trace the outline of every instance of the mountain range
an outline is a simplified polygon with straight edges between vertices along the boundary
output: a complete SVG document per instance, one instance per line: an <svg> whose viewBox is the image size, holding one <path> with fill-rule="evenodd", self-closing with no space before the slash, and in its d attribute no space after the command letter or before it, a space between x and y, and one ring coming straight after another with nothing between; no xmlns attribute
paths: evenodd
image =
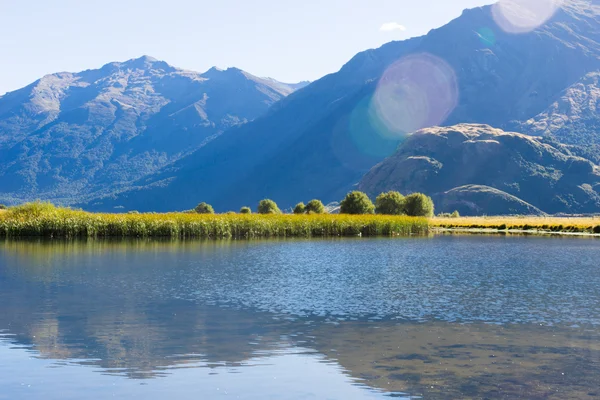
<svg viewBox="0 0 600 400"><path fill-rule="evenodd" d="M26 87L0 97L0 184L5 200L22 201L41 198L69 204L109 193L155 172L206 145L230 128L246 123L265 113L270 106L307 83L289 85L270 79L262 79L235 68L224 70L213 68L203 74L175 68L164 62L146 56L121 63L110 63L99 69L75 73L59 73L46 76Z"/></svg>
<svg viewBox="0 0 600 400"><path fill-rule="evenodd" d="M189 209L202 200L213 204L217 211L235 210L269 196L285 208L315 197L327 202L340 200L347 191L359 187L373 195L393 188L404 193L421 190L435 197L439 212L456 208L470 214L600 212L600 188L596 179L600 157L600 121L597 104L600 69L600 0L568 0L544 23L528 32L513 33L500 28L494 5L465 10L460 17L422 37L395 42L358 54L338 71L309 84L292 85L255 77L238 69L212 69L203 74L180 70L148 57L104 66L98 70L50 75L25 88L0 97L0 200L11 203L41 198L94 210L167 211ZM494 171L486 170L485 160L487 150L494 156ZM450 144L451 132L462 132L462 141Z"/></svg>

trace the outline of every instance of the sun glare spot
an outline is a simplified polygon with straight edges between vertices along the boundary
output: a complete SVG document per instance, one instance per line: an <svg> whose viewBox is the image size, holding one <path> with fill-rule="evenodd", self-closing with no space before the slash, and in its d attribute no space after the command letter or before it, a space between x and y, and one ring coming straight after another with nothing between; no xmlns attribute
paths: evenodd
<svg viewBox="0 0 600 400"><path fill-rule="evenodd" d="M388 134L396 138L401 138L419 129L440 124L447 118L457 105L459 93L457 79L452 67L439 57L427 53L423 53L402 58L390 66L384 73L378 84L371 104L380 120L387 128Z"/></svg>
<svg viewBox="0 0 600 400"><path fill-rule="evenodd" d="M496 41L495 35L494 31L489 28L485 27L480 29L476 32L482 44L487 47L491 47L495 45Z"/></svg>
<svg viewBox="0 0 600 400"><path fill-rule="evenodd" d="M524 33L532 31L542 25L551 18L561 5L563 4L564 0L501 0L492 6L492 10L493 18L500 28L509 33Z"/></svg>

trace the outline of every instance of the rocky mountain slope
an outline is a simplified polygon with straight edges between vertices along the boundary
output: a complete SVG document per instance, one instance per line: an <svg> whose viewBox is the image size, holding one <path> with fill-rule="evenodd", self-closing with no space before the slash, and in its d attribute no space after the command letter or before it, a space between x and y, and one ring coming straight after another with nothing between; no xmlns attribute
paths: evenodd
<svg viewBox="0 0 600 400"><path fill-rule="evenodd" d="M254 204L263 197L271 197L284 207L290 207L298 201L317 197L326 202L338 200L373 166L393 153L408 133L430 126L463 123L485 123L501 128L523 124L548 110L574 85L600 69L600 13L598 0L587 1L569 0L544 24L528 32L507 32L499 27L493 6L467 10L457 19L425 36L387 44L380 48L359 53L337 73L327 76L279 102L263 117L241 127L233 129L174 165L172 169L135 183L135 188L87 205L95 209L111 209L118 207L153 210L186 209L201 201L213 203L220 212Z"/></svg>
<svg viewBox="0 0 600 400"><path fill-rule="evenodd" d="M373 168L360 182L359 189L373 195L390 190L397 190L403 193L422 192L432 195L436 201L439 212L451 212L456 209L463 215L500 214L578 213L590 213L600 210L600 168L588 160L571 154L563 148L557 148L545 142L542 138L504 131L485 125L462 124L456 126L427 128L417 132L404 142L395 154Z"/></svg>
<svg viewBox="0 0 600 400"><path fill-rule="evenodd" d="M60 73L49 75L24 88L0 97L0 201L13 202L41 198L69 204L109 193L127 186L133 181L149 175L205 145L230 128L244 124L265 113L271 105L294 91L296 87L269 79L258 78L238 69L221 70L214 68L203 74L179 69L145 55L138 59L108 64L99 69L75 73Z"/></svg>

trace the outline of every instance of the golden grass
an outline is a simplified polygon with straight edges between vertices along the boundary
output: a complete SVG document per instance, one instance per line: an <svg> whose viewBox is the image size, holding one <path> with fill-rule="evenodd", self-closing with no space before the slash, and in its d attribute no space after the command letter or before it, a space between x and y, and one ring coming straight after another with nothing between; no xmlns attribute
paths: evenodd
<svg viewBox="0 0 600 400"><path fill-rule="evenodd" d="M213 215L189 213L110 214L92 213L56 207L47 203L31 203L25 205L11 208L0 216L0 236L13 237L39 236L44 237L149 237L202 238L249 238L272 237L308 237L363 236L425 235L430 231L427 219L402 216L344 215L315 214L311 215L293 215L223 214Z"/></svg>
<svg viewBox="0 0 600 400"><path fill-rule="evenodd" d="M430 223L432 227L449 228L497 229L500 230L527 230L557 232L577 232L600 233L600 217L563 217L511 216L491 216L485 217L431 218Z"/></svg>

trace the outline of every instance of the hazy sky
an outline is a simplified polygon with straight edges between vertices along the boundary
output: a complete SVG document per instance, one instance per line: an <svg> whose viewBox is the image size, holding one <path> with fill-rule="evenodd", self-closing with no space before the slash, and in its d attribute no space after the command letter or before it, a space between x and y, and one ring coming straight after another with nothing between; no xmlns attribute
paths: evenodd
<svg viewBox="0 0 600 400"><path fill-rule="evenodd" d="M335 72L357 52L389 42L423 34L460 15L463 9L489 4L491 0L192 0L0 0L0 94L20 88L49 73L64 71L74 72L99 67L111 61L122 61L146 54L168 62L175 66L202 72L214 65L221 67L235 66L259 76L267 76L288 82L317 79L328 73Z"/></svg>

